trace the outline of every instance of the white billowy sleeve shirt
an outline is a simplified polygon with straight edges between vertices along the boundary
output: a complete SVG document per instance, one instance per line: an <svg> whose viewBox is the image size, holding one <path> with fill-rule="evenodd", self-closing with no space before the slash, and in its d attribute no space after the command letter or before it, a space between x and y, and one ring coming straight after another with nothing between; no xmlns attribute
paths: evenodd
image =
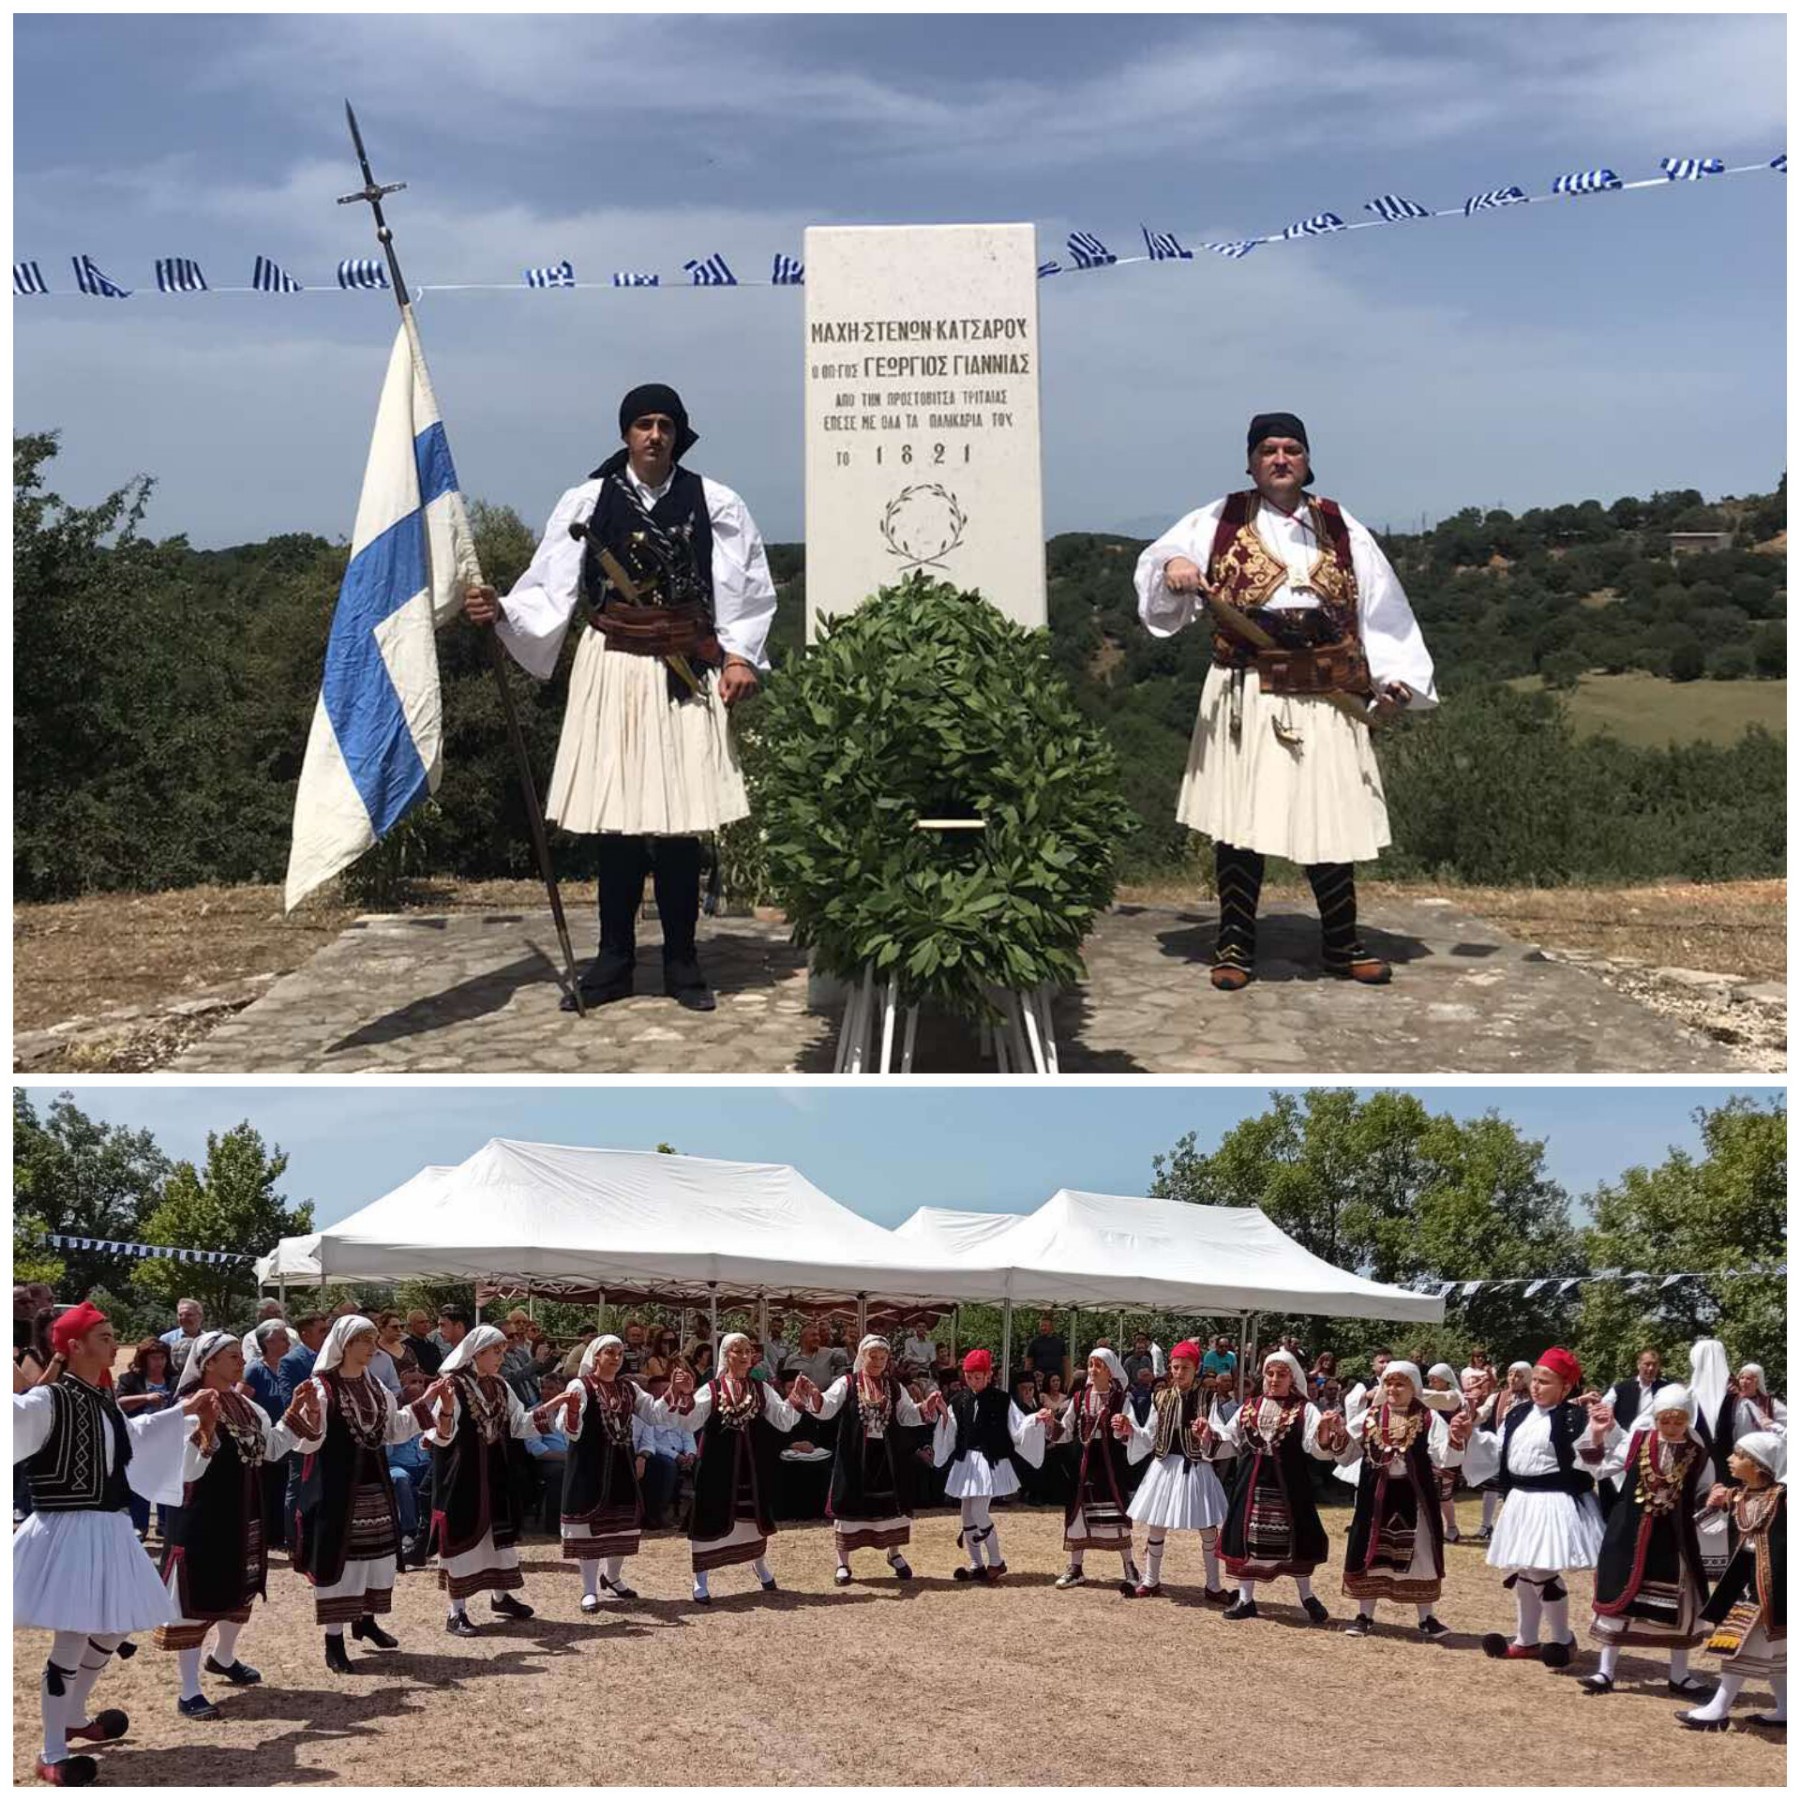
<svg viewBox="0 0 1800 1800"><path fill-rule="evenodd" d="M570 536L570 524L589 520L598 500L603 481L592 478L565 492L552 513L531 564L501 603L498 633L516 661L534 677L545 681L553 674L570 620L579 602L584 541ZM713 618L723 651L766 671L765 645L775 609L775 591L760 533L740 496L728 488L702 476L712 536ZM648 508L668 492L668 486L645 488L628 469L621 474Z"/></svg>
<svg viewBox="0 0 1800 1800"><path fill-rule="evenodd" d="M1378 689L1391 682L1403 682L1412 692L1411 709L1424 711L1438 704L1432 660L1400 581L1370 531L1344 510L1359 598L1359 627L1372 678ZM1142 553L1134 573L1140 619L1153 636L1168 637L1192 623L1202 610L1199 595L1170 593L1164 582L1164 569L1176 557L1184 557L1205 572L1225 502L1223 498L1183 517ZM1290 516L1266 503L1257 509L1254 527L1272 555L1287 566L1293 588L1302 588L1321 551L1305 507ZM1285 582L1265 604L1272 609L1316 607L1320 602L1310 592L1296 592Z"/></svg>

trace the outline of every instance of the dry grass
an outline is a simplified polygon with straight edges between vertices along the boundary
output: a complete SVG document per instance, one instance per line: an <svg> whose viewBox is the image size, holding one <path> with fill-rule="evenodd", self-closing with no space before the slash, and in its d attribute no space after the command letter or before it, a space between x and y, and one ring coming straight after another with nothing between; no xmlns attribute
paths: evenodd
<svg viewBox="0 0 1800 1800"><path fill-rule="evenodd" d="M684 1541L659 1535L629 1568L642 1599L584 1619L575 1574L544 1542L526 1552L530 1624L486 1625L479 1640L449 1639L430 1578L406 1576L395 1599L396 1652L353 1656L363 1674L328 1675L304 1584L279 1566L242 1644L265 1684L239 1692L210 1681L225 1717L209 1725L176 1716L174 1657L149 1648L105 1676L96 1701L133 1714L130 1737L99 1755L108 1785L483 1784L719 1785L1166 1784L1200 1768L1216 1779L1307 1784L1454 1784L1503 1778L1520 1785L1781 1785L1786 1767L1780 1735L1742 1726L1723 1736L1683 1733L1656 1659L1628 1651L1618 1692L1600 1702L1583 1695L1572 1674L1484 1661L1477 1638L1510 1622L1510 1600L1475 1546L1454 1547L1442 1615L1456 1634L1447 1646L1422 1643L1391 1608L1375 1638L1358 1642L1307 1624L1275 1589L1260 1621L1231 1624L1198 1604L1199 1547L1178 1537L1163 1572L1174 1598L1126 1603L1106 1581L1058 1593L1060 1515L1004 1510L999 1517L1011 1573L997 1592L953 1584L955 1519L935 1512L916 1527L910 1589L883 1577L835 1591L826 1529L788 1527L771 1548L782 1593L763 1599L746 1568L721 1573L710 1609L690 1604ZM15 1777L30 1781L45 1633L15 1635ZM1347 1616L1335 1566L1318 1583L1337 1620ZM1173 1736L1149 1728L1168 1696L1180 1710ZM1481 1723L1474 1737L1454 1727L1455 1703ZM1576 1620L1585 1626L1586 1578L1575 1576ZM1335 1564L1349 1515L1331 1514ZM1096 1716L1085 1701L1104 1673L1106 1700ZM1267 1728L1246 1759L1246 1722Z"/></svg>

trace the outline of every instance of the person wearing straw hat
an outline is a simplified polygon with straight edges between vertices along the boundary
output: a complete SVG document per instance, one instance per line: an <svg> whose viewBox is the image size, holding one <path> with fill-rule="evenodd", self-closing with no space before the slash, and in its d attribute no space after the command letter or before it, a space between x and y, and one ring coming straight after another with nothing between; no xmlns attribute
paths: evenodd
<svg viewBox="0 0 1800 1800"><path fill-rule="evenodd" d="M748 815L749 807L728 724L728 709L756 691L777 598L759 531L738 494L681 466L697 439L680 396L664 383L635 386L619 404L621 448L559 500L531 564L503 601L488 586L468 589L464 609L477 625L493 623L516 661L541 681L553 675L571 618L585 604L590 629L579 633L558 753L546 801L545 816L565 830L599 837L599 953L580 981L587 1004L602 1005L632 994L636 953L635 924L647 872L652 877L664 936L664 992L692 1011L715 1005L695 950L702 860L699 836Z"/></svg>
<svg viewBox="0 0 1800 1800"><path fill-rule="evenodd" d="M766 1561L767 1542L776 1533L773 1515L776 1433L790 1433L801 1417L796 1405L750 1374L755 1351L747 1334L732 1331L720 1341L723 1371L695 1391L691 1374L685 1368L676 1370L668 1397L655 1403L650 1422L663 1426L676 1425L695 1433L699 1444L689 1530L695 1602L711 1604L709 1577L717 1569L748 1561L764 1592L776 1591L776 1580ZM817 1390L805 1376L797 1377L794 1392L802 1402Z"/></svg>
<svg viewBox="0 0 1800 1800"><path fill-rule="evenodd" d="M1601 1645L1599 1671L1582 1679L1583 1690L1595 1697L1612 1693L1621 1647L1660 1647L1669 1651L1669 1688L1678 1694L1701 1694L1706 1685L1688 1673L1689 1651L1706 1636L1700 1617L1709 1592L1694 1517L1713 1484L1711 1458L1693 1430L1695 1403L1689 1389L1662 1381L1628 1434L1613 1430L1599 1472L1602 1477L1622 1473L1626 1481L1607 1521L1595 1573L1591 1636Z"/></svg>
<svg viewBox="0 0 1800 1800"><path fill-rule="evenodd" d="M1581 1365L1568 1349L1555 1346L1539 1355L1530 1377L1531 1404L1510 1407L1498 1432L1477 1434L1492 1440L1504 1505L1486 1559L1490 1567L1510 1569L1505 1585L1515 1592L1516 1630L1512 1640L1493 1632L1482 1639L1483 1653L1495 1659L1540 1660L1553 1670L1568 1666L1576 1640L1569 1624L1565 1571L1595 1567L1604 1528L1593 1486L1614 1417L1602 1402L1587 1411L1571 1397L1581 1389ZM1551 1641L1539 1642L1547 1623Z"/></svg>
<svg viewBox="0 0 1800 1800"><path fill-rule="evenodd" d="M1259 1617L1255 1594L1259 1582L1291 1575L1306 1615L1314 1624L1327 1622L1330 1613L1312 1591L1311 1574L1328 1556L1328 1540L1314 1499L1308 1458L1332 1462L1350 1440L1343 1416L1322 1412L1306 1398L1306 1372L1292 1352L1279 1348L1263 1358L1261 1394L1248 1399L1228 1421L1215 1406L1211 1422L1224 1450L1238 1457L1238 1468L1220 1543L1226 1572L1238 1582L1237 1597L1222 1616L1233 1621Z"/></svg>
<svg viewBox="0 0 1800 1800"><path fill-rule="evenodd" d="M114 1329L104 1313L85 1300L61 1313L50 1326L51 1359L37 1383L13 1395L13 1461L25 1468L33 1511L13 1537L13 1612L15 1628L47 1629L53 1637L39 1688L43 1737L35 1774L49 1785L92 1785L99 1769L93 1755L70 1752L69 1743L106 1744L124 1736L130 1721L122 1709L88 1710L94 1686L114 1656L134 1653L128 1634L167 1622L173 1605L132 1529L127 1503L128 1488L166 1506L179 1503L184 1445L189 1422L216 1418L217 1394L196 1389L170 1409L127 1420L106 1385L117 1347Z"/></svg>
<svg viewBox="0 0 1800 1800"><path fill-rule="evenodd" d="M1785 1435L1761 1430L1744 1435L1730 1454L1730 1473L1737 1485L1716 1484L1709 1496L1709 1507L1728 1511L1737 1540L1734 1554L1700 1615L1714 1628L1705 1649L1723 1664L1718 1688L1703 1705L1677 1715L1684 1728L1714 1731L1728 1729L1730 1708L1749 1679L1766 1680L1776 1701L1774 1712L1750 1715L1753 1724L1786 1728L1785 1626L1786 1622Z"/></svg>
<svg viewBox="0 0 1800 1800"><path fill-rule="evenodd" d="M264 1527L264 1466L292 1449L292 1435L238 1387L245 1368L242 1343L228 1331L204 1332L192 1345L177 1388L178 1396L205 1389L217 1395L217 1414L209 1423L192 1422L183 1459L184 1499L171 1516L161 1572L176 1616L156 1629L153 1640L159 1650L176 1652L179 1676L178 1712L186 1718L214 1720L222 1715L201 1688L202 1648L209 1635L215 1635L214 1650L205 1658L205 1670L238 1688L258 1684L261 1674L236 1656L237 1643L256 1599L266 1598L267 1542Z"/></svg>
<svg viewBox="0 0 1800 1800"><path fill-rule="evenodd" d="M1028 1415L993 1383L993 1356L986 1348L974 1348L962 1357L962 1380L946 1395L941 1386L924 1404L935 1420L932 1448L934 1466L947 1468L944 1494L959 1505L960 1523L957 1541L970 1560L952 1570L955 1581L997 1584L1007 1569L991 1512L992 1501L1019 1492L1018 1458L1034 1469L1042 1465L1051 1411L1047 1407Z"/></svg>
<svg viewBox="0 0 1800 1800"><path fill-rule="evenodd" d="M1442 1593L1445 1571L1439 1476L1458 1467L1474 1429L1474 1417L1459 1404L1452 1408L1422 1384L1417 1364L1396 1359L1387 1365L1380 1389L1348 1423L1348 1441L1337 1459L1357 1470L1357 1496L1345 1554L1343 1591L1359 1608L1343 1634L1358 1639L1372 1632L1376 1607L1382 1599L1416 1607L1418 1632L1429 1641L1441 1641L1450 1634L1433 1610Z"/></svg>
<svg viewBox="0 0 1800 1800"><path fill-rule="evenodd" d="M1120 1358L1109 1347L1095 1347L1087 1358L1087 1381L1064 1405L1055 1424L1057 1438L1067 1440L1076 1451L1073 1485L1065 1506L1064 1547L1069 1554L1068 1566L1054 1585L1063 1590L1084 1583L1084 1558L1088 1549L1117 1550L1122 1560L1121 1593L1133 1598L1142 1578L1133 1558L1131 1521L1126 1510L1133 1484L1127 1469L1149 1455L1150 1439L1141 1435L1127 1406L1128 1384Z"/></svg>
<svg viewBox="0 0 1800 1800"><path fill-rule="evenodd" d="M850 1556L856 1549L881 1549L898 1580L905 1582L913 1576L902 1550L909 1543L914 1500L914 1458L899 1432L925 1424L925 1416L893 1372L890 1346L884 1337L870 1333L859 1342L852 1370L821 1393L807 1380L804 1407L821 1423L839 1420L829 1495L837 1562L833 1580L840 1588L852 1582Z"/></svg>
<svg viewBox="0 0 1800 1800"><path fill-rule="evenodd" d="M1266 856L1278 855L1304 867L1319 905L1326 973L1366 984L1390 980L1390 966L1367 951L1358 937L1353 864L1374 859L1391 839L1382 781L1370 739L1370 720L1437 705L1432 663L1402 586L1372 534L1335 502L1307 496L1313 476L1306 426L1293 413L1272 411L1252 418L1247 435L1248 472L1255 485L1186 515L1143 552L1135 572L1140 618L1153 637L1169 637L1205 614L1212 624L1212 664L1203 689L1177 809L1179 822L1213 839L1220 920L1211 982L1222 991L1239 991L1253 979L1258 905Z"/></svg>
<svg viewBox="0 0 1800 1800"><path fill-rule="evenodd" d="M521 1530L520 1465L525 1454L517 1441L534 1434L532 1417L498 1373L509 1344L505 1333L493 1326L479 1324L450 1351L440 1366L434 1423L423 1436L433 1452L431 1541L437 1553L439 1582L450 1603L445 1630L462 1638L479 1633L467 1613L468 1596L487 1590L492 1612L510 1620L530 1620L535 1610L513 1596L523 1583L517 1546Z"/></svg>
<svg viewBox="0 0 1800 1800"><path fill-rule="evenodd" d="M603 1591L613 1599L630 1600L638 1596L623 1580L624 1562L640 1549L644 1506L634 1440L633 1420L656 1425L657 1400L623 1373L627 1347L619 1336L608 1333L593 1338L582 1352L574 1381L533 1415L540 1424L555 1421L569 1441L570 1451L564 1463L560 1531L563 1556L579 1564L583 1588L581 1611L598 1613Z"/></svg>
<svg viewBox="0 0 1800 1800"><path fill-rule="evenodd" d="M412 1438L432 1425L436 1407L450 1392L450 1382L440 1375L413 1403L402 1407L368 1371L377 1343L377 1329L369 1318L353 1314L334 1319L309 1376L296 1389L283 1420L302 1462L293 1539L293 1565L314 1589L316 1622L324 1629L326 1666L339 1675L354 1672L345 1650L343 1626L350 1622L354 1637L379 1649L394 1649L398 1641L376 1623L377 1615L391 1611L399 1548L395 1504L384 1447Z"/></svg>
<svg viewBox="0 0 1800 1800"><path fill-rule="evenodd" d="M1134 1590L1134 1598L1155 1597L1162 1593L1160 1573L1169 1530L1191 1530L1199 1533L1205 1568L1204 1601L1224 1606L1231 1597L1220 1585L1217 1551L1218 1531L1227 1514L1227 1497L1210 1463L1217 1448L1198 1374L1202 1358L1198 1343L1185 1339L1169 1352L1170 1384L1154 1394L1148 1418L1134 1427L1134 1448L1139 1437L1149 1464L1127 1506L1127 1516L1145 1526L1144 1576Z"/></svg>

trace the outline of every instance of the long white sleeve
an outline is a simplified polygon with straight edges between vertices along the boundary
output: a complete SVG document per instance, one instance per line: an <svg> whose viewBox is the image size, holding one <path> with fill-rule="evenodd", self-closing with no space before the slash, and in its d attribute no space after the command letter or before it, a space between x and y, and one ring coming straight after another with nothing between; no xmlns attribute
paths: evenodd
<svg viewBox="0 0 1800 1800"><path fill-rule="evenodd" d="M497 632L516 662L539 680L548 680L554 672L568 626L579 601L584 542L570 536L569 525L586 520L593 511L602 484L595 478L565 491L553 510L531 563L509 593L501 599Z"/></svg>
<svg viewBox="0 0 1800 1800"><path fill-rule="evenodd" d="M925 1422L917 1404L904 1387L900 1387L896 1395L895 1414L897 1422L902 1428L916 1428Z"/></svg>
<svg viewBox="0 0 1800 1800"><path fill-rule="evenodd" d="M733 491L709 479L702 478L712 535L713 614L715 627L722 649L766 671L765 647L776 606L776 595L761 536L743 500Z"/></svg>
<svg viewBox="0 0 1800 1800"><path fill-rule="evenodd" d="M809 1410L809 1416L821 1423L831 1421L841 1410L848 1396L851 1377L842 1375L822 1393L817 1410Z"/></svg>
<svg viewBox="0 0 1800 1800"><path fill-rule="evenodd" d="M48 1440L53 1422L53 1404L50 1389L47 1385L32 1388L12 1396L13 1412L13 1461L15 1465L36 1454Z"/></svg>
<svg viewBox="0 0 1800 1800"><path fill-rule="evenodd" d="M1225 502L1223 498L1184 516L1141 554L1134 575L1140 619L1153 636L1170 637L1194 621L1203 607L1199 595L1170 593L1162 579L1167 564L1176 557L1184 557L1205 572Z"/></svg>
<svg viewBox="0 0 1800 1800"><path fill-rule="evenodd" d="M1307 1454L1324 1461L1336 1463L1336 1452L1320 1447L1319 1432L1323 1416L1315 1405L1309 1401L1305 1405L1303 1439L1303 1447Z"/></svg>
<svg viewBox="0 0 1800 1800"><path fill-rule="evenodd" d="M695 1392L689 1410L677 1411L667 1399L653 1400L652 1422L661 1427L686 1430L691 1436L697 1437L709 1419L713 1406L713 1385L709 1381Z"/></svg>
<svg viewBox="0 0 1800 1800"><path fill-rule="evenodd" d="M768 1423L784 1433L792 1430L801 1418L800 1412L771 1386L765 1384L763 1388L764 1403L763 1416Z"/></svg>
<svg viewBox="0 0 1800 1800"><path fill-rule="evenodd" d="M1042 1467L1047 1445L1042 1418L1036 1413L1026 1415L1015 1403L1009 1402L1008 1424L1011 1437L1018 1452L1032 1468Z"/></svg>
<svg viewBox="0 0 1800 1800"><path fill-rule="evenodd" d="M1433 1413L1429 1431L1428 1453L1433 1466L1440 1469L1461 1467L1465 1463L1466 1446L1459 1448L1450 1441L1449 1415Z"/></svg>
<svg viewBox="0 0 1800 1800"><path fill-rule="evenodd" d="M936 1419L932 1442L933 1466L941 1467L949 1461L954 1451L957 1432L955 1414L946 1406Z"/></svg>
<svg viewBox="0 0 1800 1800"><path fill-rule="evenodd" d="M1368 529L1346 511L1342 514L1349 534L1358 591L1359 626L1372 678L1378 691L1389 682L1402 682L1412 691L1408 710L1428 710L1438 704L1433 663L1403 587L1386 556Z"/></svg>
<svg viewBox="0 0 1800 1800"><path fill-rule="evenodd" d="M189 1419L177 1406L127 1421L132 1453L124 1471L128 1485L142 1497L160 1505L181 1505L185 1499L184 1467ZM110 1436L108 1432L108 1462L111 1466Z"/></svg>

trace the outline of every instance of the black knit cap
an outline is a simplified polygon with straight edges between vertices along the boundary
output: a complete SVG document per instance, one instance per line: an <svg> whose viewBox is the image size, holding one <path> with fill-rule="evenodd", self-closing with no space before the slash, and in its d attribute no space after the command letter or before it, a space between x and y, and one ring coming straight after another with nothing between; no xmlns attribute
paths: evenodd
<svg viewBox="0 0 1800 1800"><path fill-rule="evenodd" d="M670 417L678 428L674 458L678 461L699 439L690 426L687 411L678 393L670 385L659 383L647 383L634 388L622 400L619 411L619 429L621 438L636 420L657 412Z"/></svg>
<svg viewBox="0 0 1800 1800"><path fill-rule="evenodd" d="M1305 426L1298 416L1290 412L1272 412L1255 415L1249 424L1246 456L1254 455L1258 445L1266 439L1273 437L1291 438L1299 441L1306 450L1308 461L1308 474L1303 485L1311 485L1313 478L1309 443Z"/></svg>

